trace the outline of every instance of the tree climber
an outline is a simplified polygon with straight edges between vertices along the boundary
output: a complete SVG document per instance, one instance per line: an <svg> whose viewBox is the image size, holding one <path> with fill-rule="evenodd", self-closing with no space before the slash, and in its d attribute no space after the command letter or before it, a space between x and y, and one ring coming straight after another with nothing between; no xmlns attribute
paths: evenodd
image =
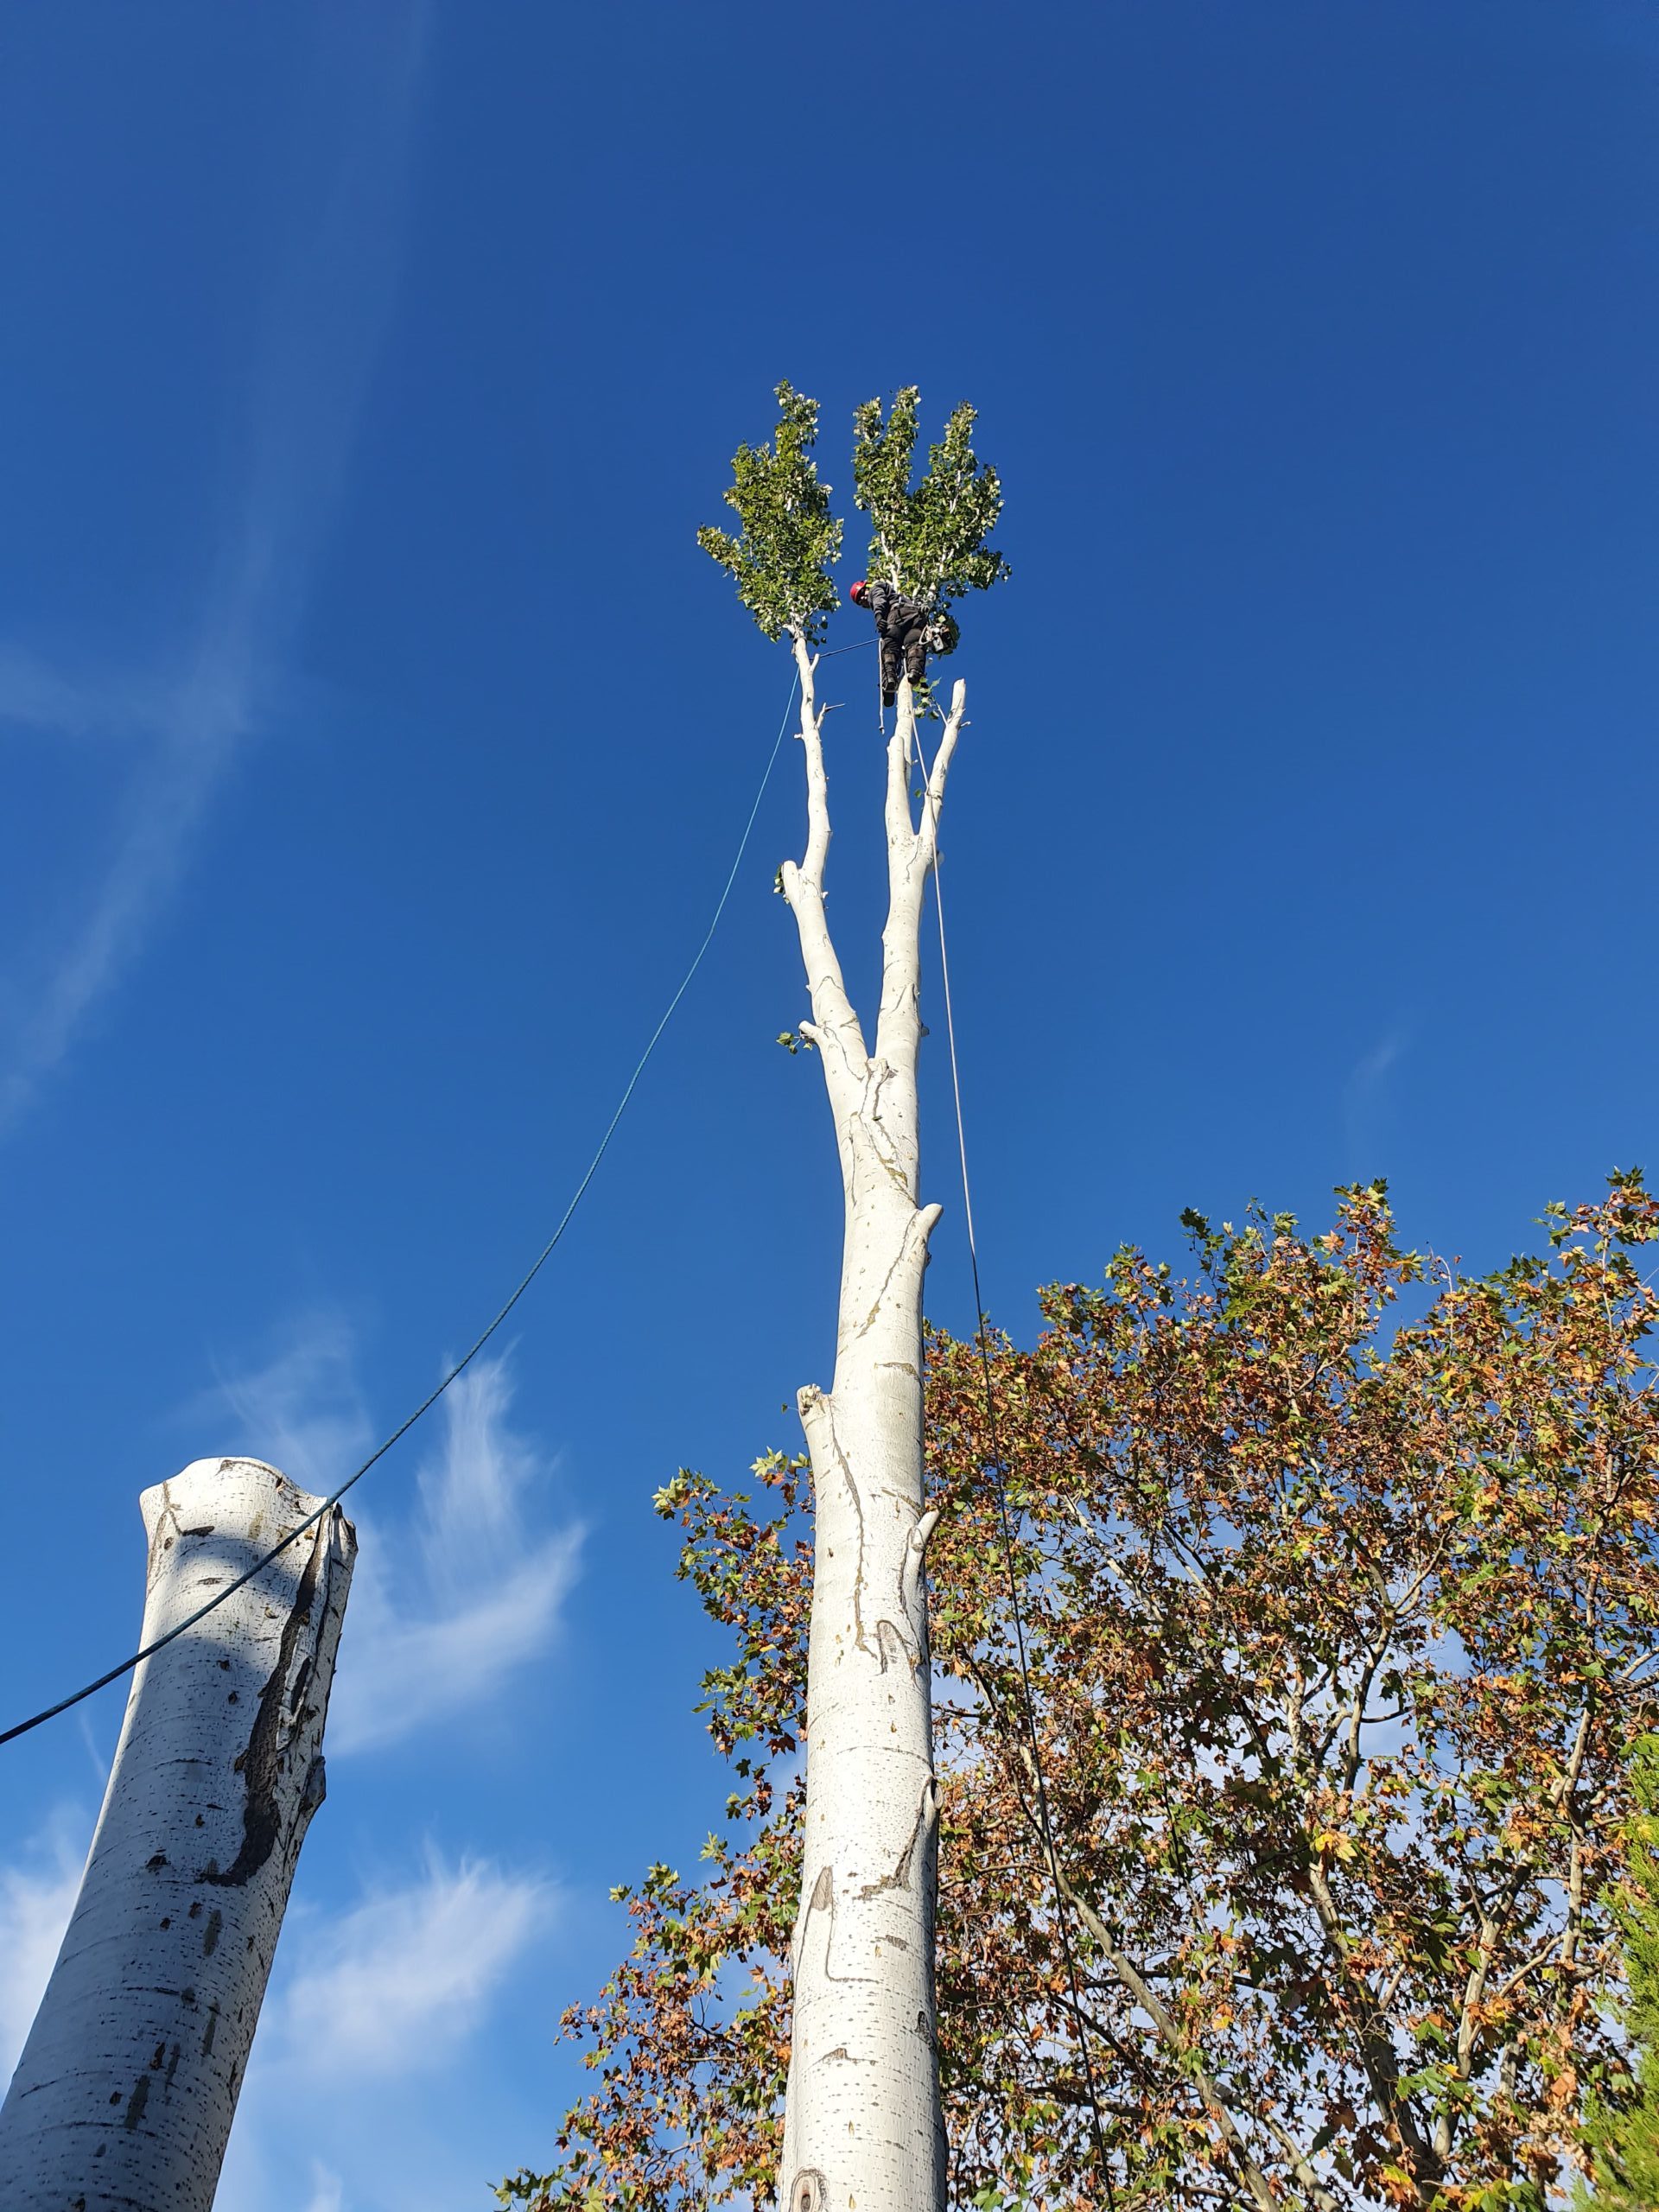
<svg viewBox="0 0 1659 2212"><path fill-rule="evenodd" d="M849 595L853 604L866 607L874 618L880 641L882 704L886 707L895 704L901 668L914 686L924 683L930 639L928 613L917 601L881 580L867 583L862 578L852 584Z"/></svg>

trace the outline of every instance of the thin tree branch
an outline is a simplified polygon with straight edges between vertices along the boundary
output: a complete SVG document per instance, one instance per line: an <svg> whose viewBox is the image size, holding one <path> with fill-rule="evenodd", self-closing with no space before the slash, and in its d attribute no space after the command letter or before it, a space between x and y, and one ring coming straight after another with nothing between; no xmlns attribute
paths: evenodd
<svg viewBox="0 0 1659 2212"><path fill-rule="evenodd" d="M1104 1922L1068 1878L1023 1790L1014 1793L1036 1839L1060 1897L1071 1905L1095 1940L1125 1992L1151 2020L1165 2047L1179 2061L1226 2142L1240 2177L1257 2212L1282 2212L1281 2202L1250 2152L1247 2139L1232 2113L1218 2080L1211 2074L1152 1987L1118 1949ZM1006 1746L1013 1751L1033 1788L1037 1778L1030 1746L1004 1726L998 1731ZM1001 1716L993 1693L982 1684L994 1711Z"/></svg>
<svg viewBox="0 0 1659 2212"><path fill-rule="evenodd" d="M1375 1996L1351 1963L1351 1943L1316 1856L1308 1866L1308 1886L1327 1949L1341 1970L1343 1980L1361 2003L1361 2012L1356 2021L1361 2063L1376 2101L1413 2167L1413 2179L1424 2193L1439 2179L1438 2163L1399 2087L1399 2068L1385 2024L1379 2018Z"/></svg>
<svg viewBox="0 0 1659 2212"><path fill-rule="evenodd" d="M815 660L799 633L792 640L801 692L800 737L805 751L808 838L802 861L785 861L780 872L784 894L796 921L812 1009L812 1020L801 1030L819 1049L841 1147L843 1185L850 1189L851 1160L843 1133L855 1110L869 1061L863 1033L848 993L825 913L823 880L831 833L822 738L823 713L816 705L814 683Z"/></svg>

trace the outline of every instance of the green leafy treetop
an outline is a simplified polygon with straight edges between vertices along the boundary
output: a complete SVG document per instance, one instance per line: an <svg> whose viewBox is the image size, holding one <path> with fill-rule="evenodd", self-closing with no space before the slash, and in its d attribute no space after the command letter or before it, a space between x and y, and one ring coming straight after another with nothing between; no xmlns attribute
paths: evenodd
<svg viewBox="0 0 1659 2212"><path fill-rule="evenodd" d="M964 402L950 414L943 439L930 448L927 470L913 490L910 481L918 428L918 389L912 385L898 391L885 420L879 398L864 404L855 411L855 501L873 518L868 574L885 580L931 609L941 611L969 589L987 589L1010 574L1007 562L984 541L1001 514L1002 495L995 469L978 463L970 440L977 410Z"/></svg>
<svg viewBox="0 0 1659 2212"><path fill-rule="evenodd" d="M1628 1823L1627 1888L1616 1910L1624 1945L1629 1999L1624 2009L1630 2071L1623 2096L1595 2100L1586 2133L1597 2180L1593 2197L1580 2200L1600 2212L1649 2212L1659 2203L1659 1738L1649 1734L1639 1740L1630 1777L1637 1809Z"/></svg>
<svg viewBox="0 0 1659 2212"><path fill-rule="evenodd" d="M830 512L830 486L821 481L810 454L817 435L818 404L783 381L774 389L780 413L772 445L740 446L733 462L733 482L723 496L742 524L738 537L709 525L697 531L697 542L736 582L740 597L766 637L774 641L788 632L809 644L821 643L825 619L838 600L827 570L839 555L843 525Z"/></svg>

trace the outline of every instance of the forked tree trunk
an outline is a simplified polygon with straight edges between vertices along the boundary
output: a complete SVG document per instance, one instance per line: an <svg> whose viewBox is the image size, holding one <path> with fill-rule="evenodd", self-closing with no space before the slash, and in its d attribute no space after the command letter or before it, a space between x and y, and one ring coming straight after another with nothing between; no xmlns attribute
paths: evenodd
<svg viewBox="0 0 1659 2212"><path fill-rule="evenodd" d="M793 1950L793 2025L779 2199L792 2212L940 2212L944 2203L945 2158L935 2037L934 1948L937 1830L924 1556L934 1516L923 1513L922 1280L938 1206L918 1206L919 924L946 777L962 722L965 690L958 683L917 825L908 788L916 738L912 694L906 683L888 753L886 816L889 882L880 1004L873 1053L849 999L824 914L823 879L830 830L812 656L798 639L808 801L806 855L783 868L783 889L797 921L813 1013L801 1030L820 1053L839 1152L844 1199L844 1237L834 1384L798 1394L815 1491L815 1560L809 1663L804 1853Z"/></svg>
<svg viewBox="0 0 1659 2212"><path fill-rule="evenodd" d="M105 1798L71 1923L0 2116L0 2202L8 2212L209 2212L302 1842L323 1793L321 1736L356 1546L351 1525L336 1508L202 1622L136 1670ZM261 1462L200 1459L140 1498L149 1543L143 1642L164 1634L321 1504Z"/></svg>

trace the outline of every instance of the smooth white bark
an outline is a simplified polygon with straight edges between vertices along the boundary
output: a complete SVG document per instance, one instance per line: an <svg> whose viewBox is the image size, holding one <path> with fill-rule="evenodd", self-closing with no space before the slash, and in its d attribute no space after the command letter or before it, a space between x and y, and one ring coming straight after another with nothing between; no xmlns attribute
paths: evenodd
<svg viewBox="0 0 1659 2212"><path fill-rule="evenodd" d="M923 1513L922 1278L938 1207L918 1205L919 922L945 781L962 722L965 690L957 683L918 825L908 786L916 750L912 699L905 683L887 757L886 818L889 885L880 1002L873 1052L849 998L824 913L823 878L831 829L812 657L798 639L809 832L803 861L785 864L782 885L798 925L813 1015L800 1029L821 1053L842 1171L845 1228L833 1387L798 1394L815 1491L815 1566L809 1662L804 1856L793 1953L793 2028L779 2198L791 2212L943 2212L946 2166L935 2039L934 1951L938 1822L925 1582L925 1549L935 1516Z"/></svg>
<svg viewBox="0 0 1659 2212"><path fill-rule="evenodd" d="M7 2212L209 2212L303 1835L324 1792L321 1737L356 1545L352 1526L336 1508L239 1592L136 1671L105 1798L69 1929L0 2115L0 2202ZM321 1504L271 1468L250 1459L200 1459L140 1498L149 1543L143 1642L165 1633Z"/></svg>

